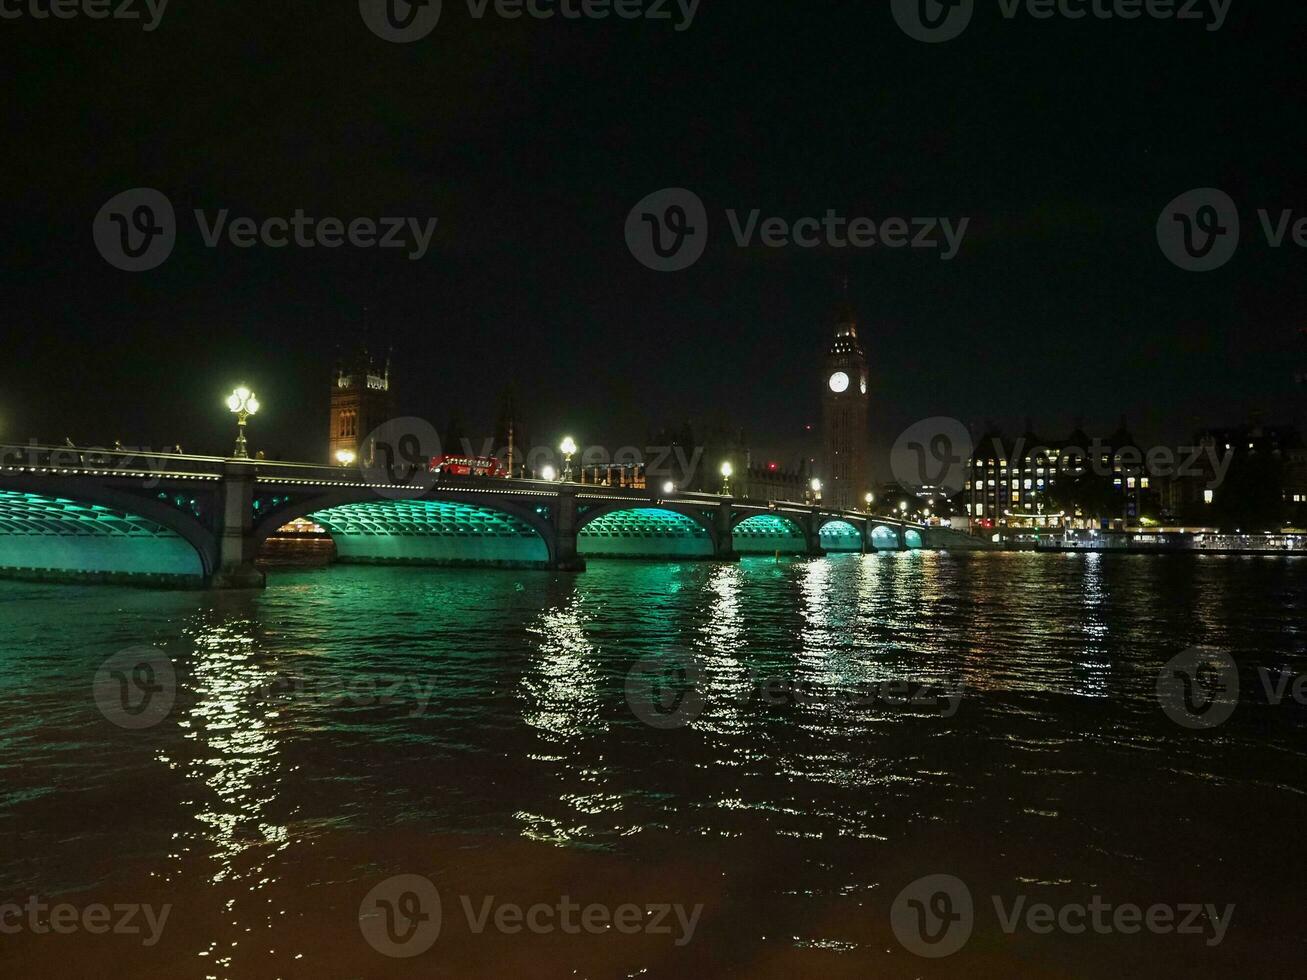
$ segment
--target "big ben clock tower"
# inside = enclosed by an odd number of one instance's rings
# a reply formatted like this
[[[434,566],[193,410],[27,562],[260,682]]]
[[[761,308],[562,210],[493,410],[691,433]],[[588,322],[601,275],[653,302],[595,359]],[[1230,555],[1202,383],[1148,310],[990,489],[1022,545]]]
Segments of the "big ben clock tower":
[[[822,491],[823,505],[839,509],[856,510],[865,508],[865,494],[871,489],[868,459],[868,424],[869,404],[866,356],[858,338],[856,318],[850,305],[842,301],[836,310],[834,327],[835,337],[826,354],[823,378],[823,482]]]

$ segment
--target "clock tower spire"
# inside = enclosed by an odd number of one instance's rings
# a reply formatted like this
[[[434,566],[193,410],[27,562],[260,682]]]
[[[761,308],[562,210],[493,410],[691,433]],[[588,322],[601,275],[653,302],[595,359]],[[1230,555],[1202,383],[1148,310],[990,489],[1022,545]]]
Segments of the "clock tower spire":
[[[834,315],[834,339],[825,353],[822,424],[823,436],[823,504],[839,509],[854,510],[865,508],[865,495],[870,489],[868,418],[869,401],[866,356],[858,337],[857,318],[846,297],[837,305]]]

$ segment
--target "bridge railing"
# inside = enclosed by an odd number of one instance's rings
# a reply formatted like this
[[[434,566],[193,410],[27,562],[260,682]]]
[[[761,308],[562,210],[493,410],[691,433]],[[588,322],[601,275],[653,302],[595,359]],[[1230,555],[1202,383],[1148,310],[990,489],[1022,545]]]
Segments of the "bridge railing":
[[[218,479],[224,471],[224,460],[220,458],[187,454],[77,446],[49,446],[30,443],[21,445],[0,445],[0,472],[54,475],[87,475],[153,479],[165,476]]]

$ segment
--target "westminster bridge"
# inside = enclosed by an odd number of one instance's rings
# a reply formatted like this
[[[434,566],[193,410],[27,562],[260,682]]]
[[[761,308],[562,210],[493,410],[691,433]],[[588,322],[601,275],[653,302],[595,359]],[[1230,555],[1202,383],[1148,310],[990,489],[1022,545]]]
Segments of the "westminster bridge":
[[[976,547],[975,540],[961,533],[863,513],[832,510],[809,504],[753,501],[712,494],[624,489],[554,481],[407,474],[408,486],[357,468],[173,454],[123,452],[29,445],[0,447],[0,576],[66,581],[102,581],[178,587],[261,588],[265,577],[255,564],[266,539],[295,519],[309,520],[330,534],[341,562],[514,567],[582,571],[587,557],[734,560],[745,554],[821,555],[826,553]]]

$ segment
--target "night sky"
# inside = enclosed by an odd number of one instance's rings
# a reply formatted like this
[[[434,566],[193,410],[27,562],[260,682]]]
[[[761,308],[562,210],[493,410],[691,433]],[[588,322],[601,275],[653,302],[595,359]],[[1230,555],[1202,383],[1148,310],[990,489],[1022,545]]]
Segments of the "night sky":
[[[238,380],[254,386],[266,407],[251,429],[252,447],[290,458],[324,458],[328,391],[338,346],[359,338],[366,311],[375,345],[394,344],[398,408],[442,426],[456,409],[474,434],[491,429],[503,386],[516,380],[530,433],[543,442],[569,431],[584,443],[639,444],[662,424],[712,416],[746,429],[756,453],[788,460],[820,408],[820,360],[845,276],[872,369],[874,439],[884,446],[912,421],[937,414],[1063,435],[1080,415],[1091,432],[1112,430],[1123,413],[1142,438],[1184,439],[1202,425],[1302,420],[1304,249],[1266,245],[1255,209],[1307,211],[1302,182],[1301,4],[1235,0],[1220,32],[1195,22],[1003,19],[996,0],[980,0],[970,29],[948,44],[924,45],[900,32],[885,2],[705,0],[688,31],[667,22],[472,19],[462,0],[446,0],[439,27],[417,44],[387,44],[365,28],[355,2],[172,2],[153,33],[130,21],[0,19],[6,169],[0,314],[7,363],[0,389],[0,439],[123,443],[225,453],[234,428],[221,400]],[[727,208],[769,216],[970,217],[971,231],[953,262],[921,250],[737,248],[724,217]],[[420,262],[392,250],[203,247],[192,208],[247,216],[438,217],[434,247]],[[1165,259],[1154,236],[1159,213],[1177,194],[1206,185],[1225,189],[1241,207],[1244,235],[1238,256],[1213,274],[1184,273]],[[707,206],[712,235],[704,259],[685,272],[659,275],[636,262],[623,239],[627,213],[645,195],[670,185],[695,189]],[[91,222],[111,196],[138,185],[161,189],[177,208],[181,232],[170,260],[134,275],[109,267],[93,246]]]

